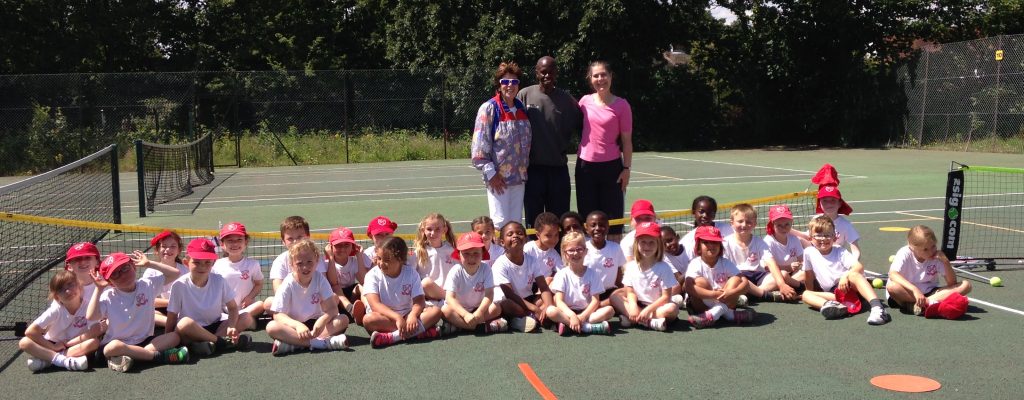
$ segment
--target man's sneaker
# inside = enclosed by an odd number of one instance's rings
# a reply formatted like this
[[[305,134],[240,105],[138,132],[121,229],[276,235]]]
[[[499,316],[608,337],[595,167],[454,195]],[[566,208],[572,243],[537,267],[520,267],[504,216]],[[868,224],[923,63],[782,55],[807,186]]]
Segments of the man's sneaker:
[[[461,329],[454,324],[447,321],[442,320],[440,323],[440,333],[444,336],[450,336],[456,334]]]
[[[752,322],[756,315],[756,313],[754,310],[746,309],[744,310],[734,310],[734,321],[737,325],[744,324]]]
[[[112,370],[123,373],[128,372],[133,364],[133,359],[129,356],[115,356],[108,359],[108,367]]]
[[[821,308],[820,312],[825,318],[830,320],[845,317],[848,313],[847,307],[844,305],[836,301],[826,301]]]
[[[208,356],[214,353],[215,348],[215,344],[211,342],[199,341],[201,342],[194,342],[187,345],[190,353],[200,356]]]
[[[511,328],[518,331],[523,332],[532,332],[536,330],[538,326],[537,321],[533,318],[529,316],[525,317],[521,317],[513,318],[510,324]]]
[[[423,332],[416,336],[416,339],[432,339],[437,338],[441,336],[441,332],[439,331],[437,327],[432,326],[432,327],[425,329]]]
[[[393,334],[375,331],[371,333],[370,339],[372,348],[380,348],[388,346],[394,343]]]
[[[348,348],[347,338],[345,334],[341,334],[334,336],[330,337],[327,341],[327,345],[328,349],[333,350],[343,350]]]
[[[745,295],[740,295],[737,300],[737,306],[747,306],[749,301],[747,296]]]
[[[685,299],[683,295],[679,294],[675,295],[672,295],[670,299],[671,302],[675,304],[681,309],[685,307]]]
[[[694,328],[699,329],[707,328],[713,326],[715,323],[715,319],[705,312],[703,315],[698,314],[696,315],[691,315],[688,317],[688,321]]]
[[[648,322],[648,327],[654,330],[659,331],[665,331],[667,328],[667,322],[665,318],[653,318]]]
[[[619,317],[620,322],[620,326],[623,328],[628,328],[632,326],[632,322],[627,315],[623,314],[620,314]]]
[[[891,317],[883,308],[879,307],[872,307],[870,314],[867,321],[870,325],[883,325],[891,321]]]
[[[81,356],[77,357],[67,357],[67,369],[71,371],[83,371],[88,369],[88,361],[86,356]]]
[[[560,336],[567,336],[574,332],[565,324],[563,323],[559,323],[557,327],[557,331]]]
[[[508,331],[509,323],[503,318],[498,318],[487,323],[485,328],[487,333],[495,333],[504,332]]]
[[[360,300],[356,300],[352,305],[350,312],[356,324],[362,326],[363,318],[366,313],[366,308],[364,303]]]
[[[276,356],[286,354],[297,350],[297,346],[278,340],[274,340],[272,347],[272,354]]]
[[[33,357],[29,357],[27,360],[27,366],[29,370],[35,372],[40,371],[50,366],[51,366],[51,362],[37,358]]]
[[[610,325],[607,321],[602,321],[604,322],[585,324],[584,329],[586,333],[593,334],[611,334],[611,330]]]
[[[162,357],[165,362],[169,364],[179,364],[187,362],[189,358],[189,350],[185,345],[180,347],[173,347],[163,351],[162,353]],[[211,345],[213,343],[205,342]]]

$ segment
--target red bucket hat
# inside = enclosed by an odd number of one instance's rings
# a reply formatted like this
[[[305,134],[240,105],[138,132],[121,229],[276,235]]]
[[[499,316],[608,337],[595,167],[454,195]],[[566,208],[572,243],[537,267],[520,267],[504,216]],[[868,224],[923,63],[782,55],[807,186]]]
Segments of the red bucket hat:
[[[850,215],[852,212],[852,208],[843,200],[840,192],[837,186],[833,185],[825,185],[820,187],[817,195],[816,210],[817,213],[822,213],[824,212],[820,204],[820,199],[827,197],[832,197],[838,199],[841,203],[837,214]]]
[[[349,229],[344,227],[339,227],[331,232],[329,238],[329,242],[332,246],[344,243],[349,243],[354,244],[349,256],[354,256],[358,254],[362,247],[355,241],[353,232]]]
[[[232,235],[237,235],[246,236],[247,234],[245,226],[243,224],[236,222],[232,222],[223,226],[220,231],[218,239],[222,240],[226,237]]]
[[[460,252],[463,250],[467,250],[473,248],[482,248],[483,250],[482,260],[489,260],[490,258],[488,250],[488,246],[484,241],[481,235],[474,232],[466,232],[458,238],[455,250],[452,252],[451,256],[456,260],[461,260]]]
[[[834,294],[836,298],[836,301],[846,306],[849,314],[856,314],[861,311],[862,305],[859,294],[853,286],[847,291],[843,291],[837,287],[834,290]]]
[[[367,229],[367,235],[371,237],[379,233],[394,233],[398,226],[398,225],[385,216],[378,216],[369,222]]]
[[[839,184],[838,173],[836,169],[826,162],[812,178],[811,182],[820,186],[825,185],[831,185],[835,186]]]
[[[93,256],[100,258],[100,254],[97,247],[92,242],[82,242],[74,245],[69,248],[66,253],[66,257],[65,261],[68,262],[74,259],[82,257]]]
[[[699,242],[702,240],[706,241],[723,242],[723,239],[720,230],[714,226],[709,225],[707,226],[700,226],[695,229],[694,242],[694,256],[699,257]]]
[[[766,230],[769,235],[773,235],[775,232],[773,225],[773,222],[778,219],[783,218],[794,219],[791,210],[785,205],[776,205],[771,207],[769,211],[769,218]]]
[[[132,259],[124,253],[118,252],[110,254],[101,264],[99,271],[103,278],[109,280],[111,275],[121,266],[127,263],[132,263]]]
[[[649,200],[643,199],[637,199],[633,204],[631,208],[630,217],[633,218],[645,215],[656,216],[653,204]]]
[[[927,318],[943,318],[952,320],[957,319],[965,314],[969,303],[968,298],[958,293],[954,292],[940,302],[934,304],[930,304],[925,310],[924,315]]]
[[[216,252],[216,247],[213,242],[205,238],[197,238],[190,241],[187,247],[187,254],[189,258],[200,260],[216,260],[219,258]]]

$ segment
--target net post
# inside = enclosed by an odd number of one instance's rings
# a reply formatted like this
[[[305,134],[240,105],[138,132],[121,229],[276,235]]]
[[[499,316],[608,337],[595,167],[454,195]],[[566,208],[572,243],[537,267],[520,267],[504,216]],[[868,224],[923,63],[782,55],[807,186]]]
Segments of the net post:
[[[119,179],[119,155],[118,146],[116,143],[111,145],[110,158],[112,192],[113,208],[113,222],[116,224],[122,224],[120,188]]]
[[[146,206],[147,208],[146,200],[145,177],[144,158],[143,160],[144,153],[142,140],[135,140],[137,179],[138,187],[139,215],[140,219],[146,217]]]
[[[963,202],[964,198],[963,194],[965,185],[964,176],[964,172],[962,168],[951,169],[952,169],[948,174],[943,217],[943,225],[941,249],[949,261],[956,260],[961,233]]]

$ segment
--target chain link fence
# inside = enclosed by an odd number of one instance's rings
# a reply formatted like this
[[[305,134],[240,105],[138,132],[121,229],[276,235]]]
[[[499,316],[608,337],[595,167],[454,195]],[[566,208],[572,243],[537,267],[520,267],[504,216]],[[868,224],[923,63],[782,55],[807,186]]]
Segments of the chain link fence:
[[[131,149],[130,143],[137,139],[162,143],[186,142],[212,130],[217,136],[217,163],[223,165],[241,165],[245,151],[255,152],[261,149],[242,149],[241,138],[248,136],[267,137],[266,144],[288,153],[287,137],[305,136],[346,138],[341,160],[350,161],[348,139],[367,135],[416,134],[444,141],[444,158],[449,157],[449,142],[468,141],[476,107],[482,99],[460,99],[448,92],[445,76],[439,72],[398,70],[364,70],[360,71],[290,71],[0,75],[0,150],[0,175],[43,171],[79,158],[111,143],[119,143],[121,149]]]
[[[1024,35],[1012,35],[946,44],[925,44],[915,57],[898,70],[898,80],[904,89],[907,111],[903,122],[905,135],[898,142],[907,147],[989,152],[1024,153]]]

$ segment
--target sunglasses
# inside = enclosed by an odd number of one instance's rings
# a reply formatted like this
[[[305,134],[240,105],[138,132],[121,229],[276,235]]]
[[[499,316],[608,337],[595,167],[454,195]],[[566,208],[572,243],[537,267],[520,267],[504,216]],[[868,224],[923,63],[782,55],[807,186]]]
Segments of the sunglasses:
[[[516,86],[520,83],[519,79],[500,79],[499,82],[502,86]]]
[[[835,235],[823,235],[820,234],[812,236],[813,239],[820,241],[824,241],[835,240]]]

